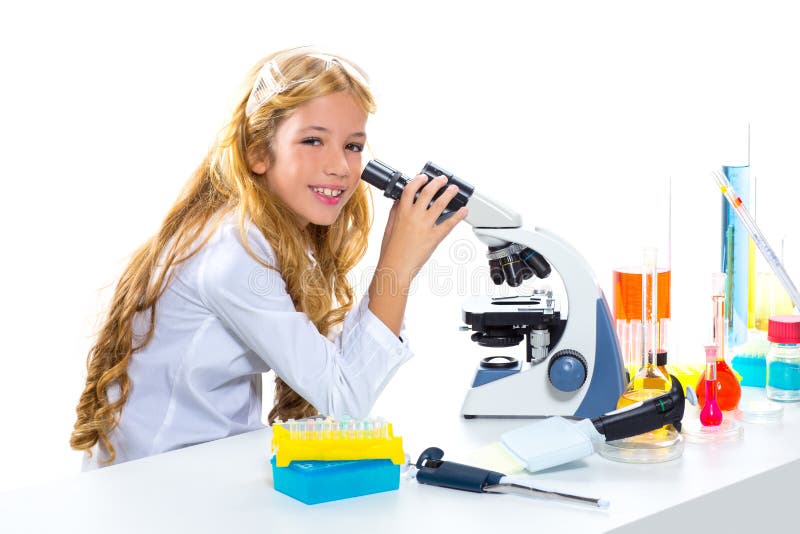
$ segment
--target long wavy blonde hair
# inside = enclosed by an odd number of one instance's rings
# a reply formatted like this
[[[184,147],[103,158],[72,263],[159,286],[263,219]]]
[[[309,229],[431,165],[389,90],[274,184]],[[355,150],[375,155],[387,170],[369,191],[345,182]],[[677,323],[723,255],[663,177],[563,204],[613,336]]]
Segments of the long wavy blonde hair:
[[[305,312],[323,336],[342,321],[354,303],[354,293],[346,275],[365,255],[372,219],[372,197],[367,185],[361,181],[333,225],[300,227],[288,206],[268,191],[250,169],[247,159],[265,155],[273,162],[272,144],[277,128],[293,110],[314,98],[342,91],[352,94],[365,113],[375,113],[374,98],[363,80],[340,62],[327,62],[301,48],[279,52],[264,58],[253,67],[243,85],[233,115],[167,215],[158,232],[134,253],[115,289],[107,315],[88,354],[86,384],[76,409],[77,418],[70,441],[72,449],[88,451],[99,441],[108,452],[107,463],[114,462],[115,452],[109,436],[119,423],[121,412],[131,390],[127,369],[130,359],[153,339],[156,304],[171,280],[172,267],[188,260],[206,244],[219,220],[217,216],[236,210],[239,220],[242,239],[250,255],[266,267],[279,270],[297,310]],[[246,103],[261,67],[274,58],[286,80],[302,80],[270,98],[247,118],[245,111]],[[275,402],[267,420],[307,417],[317,412],[310,404],[276,376]],[[247,246],[245,224],[246,217],[260,230],[273,247],[277,265],[268,265]],[[149,311],[149,326],[145,337],[133,336],[134,315]],[[309,248],[313,251],[316,264],[306,255]]]

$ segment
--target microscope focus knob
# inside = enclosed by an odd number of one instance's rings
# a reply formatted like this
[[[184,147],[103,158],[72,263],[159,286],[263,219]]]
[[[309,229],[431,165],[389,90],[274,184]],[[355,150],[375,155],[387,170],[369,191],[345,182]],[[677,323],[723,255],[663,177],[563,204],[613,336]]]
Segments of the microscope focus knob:
[[[568,392],[576,391],[585,383],[587,376],[587,364],[585,359],[579,352],[569,349],[565,349],[558,352],[552,356],[548,365],[548,376],[551,383],[555,388],[561,391]]]

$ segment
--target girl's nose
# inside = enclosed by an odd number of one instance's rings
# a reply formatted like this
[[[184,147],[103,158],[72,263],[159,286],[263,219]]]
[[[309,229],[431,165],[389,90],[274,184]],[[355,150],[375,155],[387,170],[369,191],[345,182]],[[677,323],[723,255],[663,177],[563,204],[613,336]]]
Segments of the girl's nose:
[[[326,166],[325,170],[326,174],[335,175],[344,178],[348,177],[350,173],[349,165],[345,154],[337,150],[332,150],[326,162]]]

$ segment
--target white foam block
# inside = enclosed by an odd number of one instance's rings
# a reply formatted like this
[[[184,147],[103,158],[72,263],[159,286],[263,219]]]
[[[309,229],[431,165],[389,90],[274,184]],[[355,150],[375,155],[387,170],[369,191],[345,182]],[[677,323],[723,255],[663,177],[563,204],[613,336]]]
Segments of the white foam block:
[[[502,444],[525,465],[528,471],[533,472],[570,462],[590,455],[594,452],[593,441],[602,441],[603,437],[594,428],[590,420],[582,420],[577,423],[573,423],[561,417],[551,417],[505,433],[501,437]]]
[[[526,466],[500,442],[494,442],[471,452],[467,455],[466,464],[498,472],[508,475],[525,472]]]

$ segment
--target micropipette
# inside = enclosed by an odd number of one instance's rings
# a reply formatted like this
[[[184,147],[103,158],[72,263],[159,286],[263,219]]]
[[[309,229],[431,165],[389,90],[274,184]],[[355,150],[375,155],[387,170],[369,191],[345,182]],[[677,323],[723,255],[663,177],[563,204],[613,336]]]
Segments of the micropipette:
[[[607,508],[609,504],[608,500],[580,496],[534,487],[525,480],[519,477],[510,477],[502,473],[454,462],[442,460],[444,452],[436,447],[428,447],[420,456],[416,464],[417,469],[416,478],[419,483],[467,491],[482,493],[510,493],[528,497],[535,497],[569,503],[587,505],[598,508]]]
[[[712,173],[723,194],[746,228],[752,239],[792,300],[795,307],[800,311],[800,293],[794,284],[775,253],[771,248],[749,212],[722,171],[717,170]]]

